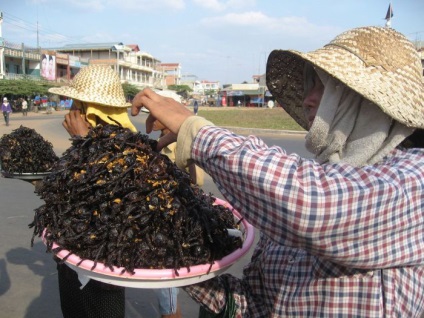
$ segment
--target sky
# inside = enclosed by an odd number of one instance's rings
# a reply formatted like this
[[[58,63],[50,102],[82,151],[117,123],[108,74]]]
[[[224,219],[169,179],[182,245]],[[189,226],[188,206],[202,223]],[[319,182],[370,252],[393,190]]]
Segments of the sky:
[[[218,81],[222,84],[252,82],[252,76],[265,73],[267,57],[273,49],[292,49],[304,52],[322,47],[340,33],[352,28],[364,26],[384,26],[386,13],[391,2],[393,13],[391,26],[413,41],[424,41],[424,0],[349,0],[216,0],[1,0],[0,9],[3,13],[2,36],[8,41],[34,47],[51,48],[69,44],[119,42],[126,44],[137,44],[142,51],[150,54],[164,63],[180,63],[183,79]]]

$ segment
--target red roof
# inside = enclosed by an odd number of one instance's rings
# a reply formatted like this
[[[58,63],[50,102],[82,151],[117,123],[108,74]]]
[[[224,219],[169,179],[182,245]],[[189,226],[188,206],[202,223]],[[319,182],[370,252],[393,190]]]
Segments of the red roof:
[[[137,52],[141,51],[140,50],[139,46],[136,44],[127,44],[129,45],[125,45],[131,48],[133,50],[131,51]]]

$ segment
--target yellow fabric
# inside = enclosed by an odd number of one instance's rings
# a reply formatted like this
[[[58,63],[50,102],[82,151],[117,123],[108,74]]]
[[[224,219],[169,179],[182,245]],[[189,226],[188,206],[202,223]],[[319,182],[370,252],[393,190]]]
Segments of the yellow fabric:
[[[214,126],[213,123],[199,116],[191,116],[186,119],[181,126],[178,135],[177,140],[176,159],[175,161],[178,167],[183,168],[187,167],[192,162],[191,157],[191,150],[193,141],[197,134],[200,129],[205,126]]]
[[[105,122],[109,124],[116,125],[118,122],[122,127],[127,128],[134,132],[138,132],[136,128],[132,123],[129,118],[127,108],[117,107],[103,106],[101,105],[88,103],[86,111],[86,116],[87,120],[94,128],[97,124],[96,116]]]

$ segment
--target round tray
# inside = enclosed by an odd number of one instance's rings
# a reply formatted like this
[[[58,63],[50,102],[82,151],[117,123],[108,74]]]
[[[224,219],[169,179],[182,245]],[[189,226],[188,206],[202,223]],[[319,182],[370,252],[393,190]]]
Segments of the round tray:
[[[7,172],[2,169],[2,165],[0,160],[0,166],[1,174],[6,178],[11,178],[23,180],[32,181],[42,180],[45,176],[49,175],[52,172],[47,172],[27,173],[17,173]]]
[[[241,259],[250,249],[254,241],[254,228],[243,218],[240,224],[243,235],[243,246],[233,252],[212,264],[206,264],[190,266],[189,270],[185,268],[178,269],[178,276],[173,269],[134,269],[135,273],[131,274],[127,272],[121,273],[124,268],[114,267],[113,271],[108,267],[101,263],[97,263],[96,267],[92,270],[94,262],[90,260],[86,260],[82,261],[77,255],[72,254],[66,259],[65,263],[77,272],[80,280],[92,279],[106,283],[119,286],[138,288],[153,288],[178,287],[195,284],[212,278],[221,274],[227,270],[235,263]],[[235,218],[241,220],[241,215],[236,211],[226,202],[220,199],[216,199],[215,203],[232,209]],[[62,259],[70,253],[66,250],[62,250],[55,255]],[[53,243],[53,249],[59,246]],[[80,261],[82,263],[77,265]]]
[[[2,170],[1,172],[4,177],[7,178],[12,178],[16,179],[32,181],[41,180],[46,176],[50,174],[50,172],[30,173],[10,173]]]

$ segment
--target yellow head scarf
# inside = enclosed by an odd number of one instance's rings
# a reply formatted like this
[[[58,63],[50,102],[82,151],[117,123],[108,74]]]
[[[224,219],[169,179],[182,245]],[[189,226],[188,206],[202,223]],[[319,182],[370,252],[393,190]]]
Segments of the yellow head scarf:
[[[123,107],[117,107],[105,106],[97,104],[89,103],[83,103],[86,108],[84,111],[87,120],[93,127],[97,125],[97,118],[99,118],[103,121],[109,124],[116,125],[118,122],[122,127],[127,128],[134,132],[138,132],[136,128],[132,123],[129,118],[127,108]],[[76,106],[79,109],[81,109],[81,103],[77,101]]]

